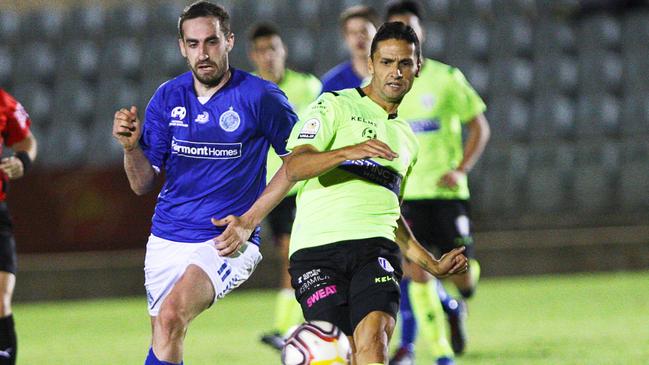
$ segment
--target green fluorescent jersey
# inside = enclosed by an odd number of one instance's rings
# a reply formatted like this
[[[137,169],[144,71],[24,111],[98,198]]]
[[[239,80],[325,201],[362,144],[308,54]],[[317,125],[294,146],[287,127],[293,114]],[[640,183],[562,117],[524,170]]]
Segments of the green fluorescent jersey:
[[[306,180],[300,186],[297,197],[297,211],[291,236],[289,255],[297,250],[346,240],[382,237],[394,240],[397,221],[400,214],[399,197],[402,193],[405,178],[416,160],[418,148],[416,138],[409,125],[401,118],[387,113],[358,88],[323,94],[310,106],[293,129],[286,148],[291,150],[300,145],[312,145],[319,151],[333,150],[360,143],[368,139],[375,138],[384,142],[400,155],[393,162],[378,158],[345,162],[338,167],[318,177]]]
[[[317,98],[322,87],[320,80],[313,75],[305,73],[300,73],[286,68],[284,77],[278,85],[281,90],[286,94],[289,102],[293,107],[295,112],[299,115]],[[267,159],[267,183],[282,165],[282,159],[275,153],[274,149],[270,148]],[[296,185],[287,195],[294,195],[297,191],[297,185]]]
[[[416,134],[420,147],[418,162],[409,177],[404,196],[405,200],[426,199],[469,199],[469,191],[466,179],[460,183],[456,190],[437,186],[439,179],[447,172],[458,167],[463,158],[462,125],[485,111],[486,107],[483,101],[458,69],[430,59],[426,59],[419,77],[415,81],[411,90],[404,98],[399,108],[399,115],[409,123]]]

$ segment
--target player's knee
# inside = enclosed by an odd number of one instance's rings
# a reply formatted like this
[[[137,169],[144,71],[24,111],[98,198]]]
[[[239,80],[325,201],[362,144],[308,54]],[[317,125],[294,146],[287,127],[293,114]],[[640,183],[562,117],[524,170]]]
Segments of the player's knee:
[[[365,336],[363,338],[355,339],[355,349],[357,354],[362,354],[366,356],[381,356],[386,353],[388,348],[387,337],[384,333],[378,331],[374,333],[369,333]]]
[[[167,334],[182,333],[186,327],[188,322],[177,307],[170,305],[168,306],[163,306],[160,311],[157,318],[157,326],[160,331]]]

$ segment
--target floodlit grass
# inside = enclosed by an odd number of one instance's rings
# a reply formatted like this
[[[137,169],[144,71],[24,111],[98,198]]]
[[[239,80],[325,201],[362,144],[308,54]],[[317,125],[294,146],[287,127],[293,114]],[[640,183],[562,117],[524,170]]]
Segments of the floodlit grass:
[[[649,364],[649,272],[632,273],[547,276],[528,278],[489,279],[482,282],[476,297],[470,304],[469,330],[470,338],[467,354],[458,359],[458,365],[481,364],[585,364]],[[29,365],[62,364],[84,365],[105,364],[142,364],[148,348],[150,326],[144,297],[109,300],[58,302],[15,305],[16,324],[19,335],[19,364]],[[258,342],[259,334],[269,328],[272,321],[274,291],[234,291],[198,318],[192,325],[187,336],[185,363],[189,365],[218,364],[280,364],[279,355]],[[418,343],[417,364],[432,364],[433,360],[427,356],[424,343]]]

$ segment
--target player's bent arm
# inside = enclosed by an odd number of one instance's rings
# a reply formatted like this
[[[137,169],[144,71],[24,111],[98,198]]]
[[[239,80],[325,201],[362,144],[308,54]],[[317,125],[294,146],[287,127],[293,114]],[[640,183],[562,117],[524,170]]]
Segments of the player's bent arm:
[[[451,275],[467,271],[467,261],[465,256],[461,254],[465,248],[455,249],[438,260],[418,242],[405,222],[402,216],[398,219],[398,227],[396,231],[396,241],[400,248],[404,256],[415,263],[434,276],[441,278]]]
[[[388,145],[381,141],[375,139],[371,139],[361,143],[340,148],[333,150],[321,152],[311,145],[301,145],[294,148],[287,161],[287,171],[288,179],[292,181],[297,181],[304,180],[319,176],[336,167],[346,160],[358,160],[377,157],[392,160],[399,156]]]
[[[280,168],[271,179],[262,193],[259,197],[247,212],[243,214],[242,218],[249,220],[252,224],[253,228],[260,224],[261,222],[277,205],[283,199],[293,186],[295,182],[289,180],[287,176],[286,167],[287,156],[281,156],[283,162]]]
[[[138,146],[128,150],[124,148],[124,167],[131,189],[138,195],[143,195],[151,191],[154,188],[155,172],[149,161],[140,147]]]
[[[285,162],[287,176],[290,181],[295,182],[319,176],[332,169],[338,166],[347,159],[346,155],[343,149],[321,152],[311,145],[301,145],[294,148],[292,153],[288,157],[288,161]]]
[[[34,161],[37,155],[37,141],[34,135],[30,132],[24,139],[19,142],[15,143],[11,148],[13,149],[14,153],[23,152],[27,153],[31,161]]]
[[[489,124],[484,114],[480,113],[472,120],[468,123],[468,135],[464,150],[464,157],[457,170],[468,173],[478,161],[483,152],[490,137],[490,129]]]

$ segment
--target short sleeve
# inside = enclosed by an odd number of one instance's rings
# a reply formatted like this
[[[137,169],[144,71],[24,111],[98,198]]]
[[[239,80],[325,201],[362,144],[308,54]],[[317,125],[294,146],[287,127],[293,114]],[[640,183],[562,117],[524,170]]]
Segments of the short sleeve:
[[[168,124],[165,123],[164,112],[162,101],[161,89],[158,89],[148,104],[146,109],[142,135],[140,139],[140,145],[145,155],[154,169],[159,172],[164,165],[164,163],[170,151],[170,141]]]
[[[314,147],[319,151],[325,151],[334,137],[336,132],[336,126],[335,122],[336,116],[336,103],[335,96],[330,93],[323,94],[306,109],[300,120],[294,127],[288,141],[287,149],[292,150],[296,147],[302,145],[310,145]]]
[[[0,109],[5,114],[3,117],[6,121],[4,130],[1,132],[6,145],[10,147],[16,143],[22,141],[29,135],[31,122],[29,115],[21,104],[10,95],[0,89]]]
[[[290,133],[297,120],[297,116],[291,107],[284,93],[278,87],[268,87],[265,93],[261,96],[260,115],[260,123],[262,132],[278,156],[283,156],[287,154],[286,145]]]
[[[460,70],[456,68],[451,68],[451,79],[446,90],[450,107],[463,123],[471,121],[472,119],[486,110],[486,106],[484,102],[470,84]]]

